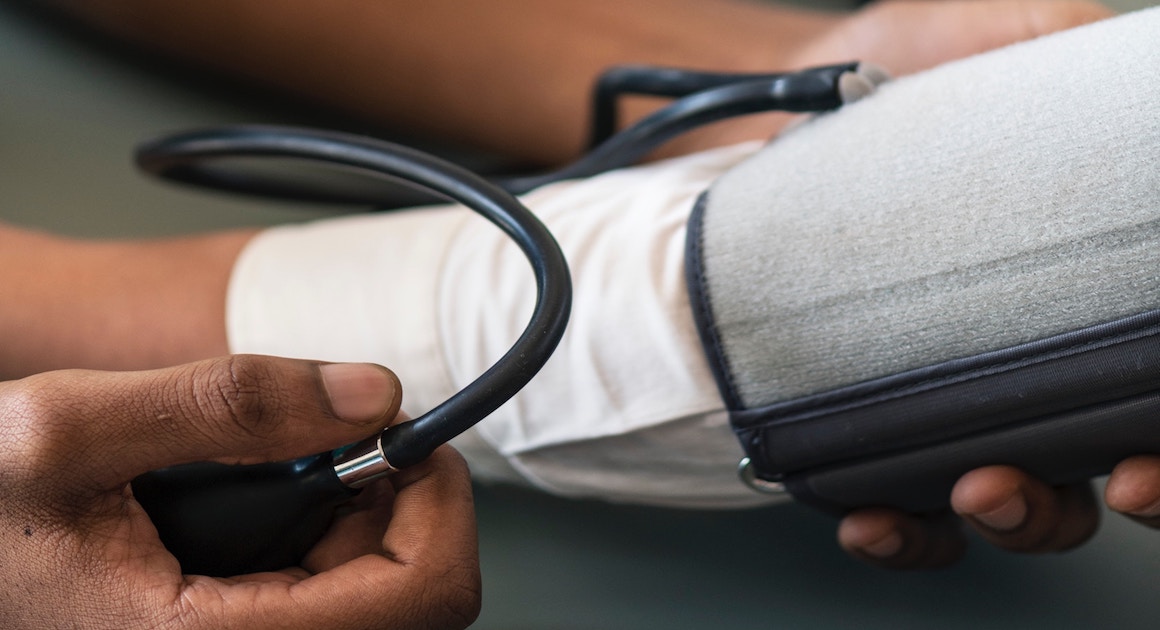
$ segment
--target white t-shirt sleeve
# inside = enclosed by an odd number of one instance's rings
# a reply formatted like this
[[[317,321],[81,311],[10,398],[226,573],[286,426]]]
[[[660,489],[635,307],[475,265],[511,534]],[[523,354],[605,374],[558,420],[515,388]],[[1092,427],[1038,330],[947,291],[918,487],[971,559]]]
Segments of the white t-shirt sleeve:
[[[696,198],[715,178],[760,147],[751,143],[545,187],[522,199],[549,227],[563,248],[573,274],[574,302],[568,330],[552,359],[522,392],[456,442],[480,478],[522,480],[558,494],[677,506],[746,506],[763,500],[738,482],[733,470],[742,453],[731,432],[692,321],[684,279],[685,224]],[[227,323],[231,351],[339,361],[373,361],[397,372],[404,386],[404,407],[412,416],[425,412],[477,377],[506,352],[527,323],[537,293],[530,267],[520,250],[495,227],[466,209],[450,206],[343,218],[265,230],[247,246],[235,267],[228,296]]]

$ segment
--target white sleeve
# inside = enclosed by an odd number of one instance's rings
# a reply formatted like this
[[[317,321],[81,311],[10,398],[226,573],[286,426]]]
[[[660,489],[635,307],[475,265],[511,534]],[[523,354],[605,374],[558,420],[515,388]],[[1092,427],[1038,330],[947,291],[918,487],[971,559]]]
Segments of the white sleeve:
[[[745,506],[762,500],[738,482],[733,470],[742,453],[731,431],[692,321],[684,281],[685,226],[694,201],[717,176],[759,148],[752,143],[542,188],[522,199],[554,232],[570,264],[574,281],[574,305],[569,327],[556,353],[526,389],[456,442],[480,478],[522,480],[558,494],[680,506]],[[461,207],[442,207],[335,219],[266,230],[248,245],[234,269],[226,312],[231,351],[342,361],[374,361],[397,371],[405,389],[404,407],[412,416],[426,411],[481,374],[508,349],[522,331],[534,305],[535,287],[530,267],[518,248],[494,226]]]

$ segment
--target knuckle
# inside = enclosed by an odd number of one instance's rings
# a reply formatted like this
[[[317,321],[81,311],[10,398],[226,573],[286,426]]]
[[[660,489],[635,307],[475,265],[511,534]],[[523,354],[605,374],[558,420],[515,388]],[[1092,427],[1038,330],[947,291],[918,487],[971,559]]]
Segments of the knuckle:
[[[194,365],[193,389],[188,400],[196,408],[191,411],[215,422],[217,429],[247,437],[258,437],[268,433],[268,425],[280,416],[280,398],[276,392],[277,380],[271,366],[259,356],[237,355]]]
[[[30,509],[40,513],[47,511],[68,518],[74,518],[89,506],[88,484],[92,477],[82,471],[94,460],[89,450],[77,446],[91,444],[98,439],[107,419],[98,406],[91,403],[98,391],[81,371],[43,373],[11,384],[0,391],[0,438],[5,444],[5,457],[0,458],[0,493],[10,509]]]
[[[24,457],[9,457],[8,461],[21,460],[29,464],[38,463],[53,465],[54,454],[62,455],[69,450],[65,447],[74,440],[70,438],[76,430],[85,428],[74,420],[88,416],[80,407],[84,397],[74,398],[63,395],[64,389],[58,386],[59,373],[47,373],[20,380],[18,385],[5,391],[0,398],[0,433],[6,442],[6,452]]]

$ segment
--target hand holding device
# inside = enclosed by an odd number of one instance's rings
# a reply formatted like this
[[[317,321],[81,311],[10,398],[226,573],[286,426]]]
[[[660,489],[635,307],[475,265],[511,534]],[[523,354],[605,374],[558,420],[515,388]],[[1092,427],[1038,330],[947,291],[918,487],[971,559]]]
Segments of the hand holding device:
[[[479,609],[479,573],[470,485],[465,465],[451,449],[441,449],[404,473],[368,487],[332,524],[328,535],[309,550],[302,567],[224,580],[187,575],[165,548],[129,487],[130,480],[147,471],[186,462],[253,463],[288,459],[327,450],[377,431],[397,412],[400,396],[394,376],[379,366],[318,363],[256,356],[235,356],[153,371],[120,373],[71,370],[46,373],[0,385],[0,431],[6,454],[0,461],[0,490],[5,498],[0,517],[0,571],[8,572],[8,594],[0,603],[0,627],[33,628],[72,626],[123,628],[196,628],[259,627],[273,617],[287,626],[354,628],[421,624],[445,627],[467,627]]]
[[[223,158],[289,158],[354,170],[402,182],[465,204],[482,215],[516,242],[531,264],[538,298],[526,328],[507,353],[479,378],[417,419],[403,423],[333,454],[325,452],[290,461],[253,466],[223,466],[201,463],[149,472],[134,482],[134,488],[158,528],[163,542],[179,558],[186,572],[223,576],[254,571],[271,571],[298,564],[328,526],[335,509],[372,481],[419,463],[439,447],[492,412],[522,388],[546,362],[562,336],[570,314],[571,280],[562,252],[541,222],[511,195],[470,172],[423,153],[402,146],[344,134],[282,128],[244,127],[173,136],[143,148],[139,158],[144,168],[178,179],[208,178],[224,187],[249,180],[214,163]]]

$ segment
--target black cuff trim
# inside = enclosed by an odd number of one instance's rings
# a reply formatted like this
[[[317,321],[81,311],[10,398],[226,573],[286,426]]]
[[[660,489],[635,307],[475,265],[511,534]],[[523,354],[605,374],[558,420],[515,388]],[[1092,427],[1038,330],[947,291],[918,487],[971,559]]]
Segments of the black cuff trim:
[[[972,357],[959,359],[764,407],[730,412],[733,426],[760,475],[769,478],[836,463],[890,455],[976,435],[1160,390],[1160,311],[1150,311],[1119,320]]]
[[[732,382],[727,356],[723,348],[719,334],[714,322],[711,299],[704,267],[703,252],[703,222],[708,203],[708,190],[698,197],[688,221],[685,248],[685,278],[694,322],[711,371],[725,405],[730,410],[741,409],[742,405]]]

